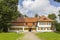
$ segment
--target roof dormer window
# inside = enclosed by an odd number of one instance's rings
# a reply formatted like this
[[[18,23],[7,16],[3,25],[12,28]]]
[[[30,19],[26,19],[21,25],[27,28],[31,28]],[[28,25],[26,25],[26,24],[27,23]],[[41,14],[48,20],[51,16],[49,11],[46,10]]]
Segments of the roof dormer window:
[[[45,17],[44,20],[47,20]]]

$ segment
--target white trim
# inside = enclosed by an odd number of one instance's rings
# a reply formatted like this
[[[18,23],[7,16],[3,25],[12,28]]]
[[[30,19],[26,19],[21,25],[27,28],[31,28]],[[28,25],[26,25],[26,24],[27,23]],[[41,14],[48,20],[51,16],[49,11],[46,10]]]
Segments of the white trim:
[[[36,32],[53,32],[53,30],[39,30]]]
[[[18,32],[23,32],[23,30],[10,30],[10,32],[15,32],[20,31]]]
[[[30,27],[20,26],[14,26],[14,28],[18,28],[18,27],[23,29],[21,30],[9,30],[10,32],[14,32],[18,31],[21,32],[19,31],[25,32],[29,32],[29,30],[25,30],[25,28],[29,28]],[[47,30],[47,27],[46,30],[41,30],[37,29],[40,27],[36,27],[36,30],[32,30],[33,33],[34,31],[41,32],[51,32],[55,30]],[[32,28],[34,28],[33,26]],[[44,28],[45,28],[45,27],[44,26]]]
[[[24,30],[24,32],[28,32],[28,30]]]
[[[36,31],[38,31],[38,27],[36,27]]]
[[[24,32],[24,28],[23,26],[23,30]]]
[[[11,26],[11,28],[21,28],[26,26]]]

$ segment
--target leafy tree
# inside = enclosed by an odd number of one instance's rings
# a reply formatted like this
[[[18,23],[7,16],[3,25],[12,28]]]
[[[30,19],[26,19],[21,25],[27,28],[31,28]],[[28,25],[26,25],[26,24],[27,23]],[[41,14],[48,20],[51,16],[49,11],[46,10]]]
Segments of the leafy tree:
[[[53,24],[56,29],[56,31],[60,31],[60,23],[57,22],[56,18],[57,18],[55,14],[49,14],[48,17],[53,20],[54,20],[53,23]]]
[[[10,22],[13,20],[14,20],[18,17],[19,13],[18,14],[17,8],[18,0],[4,0],[0,2],[0,31],[3,30],[5,32],[7,32],[9,27],[11,24]]]
[[[39,17],[39,15],[37,14],[35,14],[35,17]]]
[[[25,17],[29,17],[27,15],[23,15]]]
[[[52,14],[48,14],[48,18],[52,19],[53,20],[54,20],[52,24],[54,25],[52,26],[56,28],[57,23],[56,18],[56,16],[53,12]]]
[[[56,26],[56,30],[59,31],[60,31],[60,23],[56,23],[55,26]]]
[[[49,14],[48,17],[49,18],[53,20],[56,20],[57,17],[56,16],[53,12],[52,14]]]
[[[59,15],[58,13],[59,19],[60,21],[60,9],[59,11]]]
[[[60,0],[55,0],[53,1],[60,2]]]

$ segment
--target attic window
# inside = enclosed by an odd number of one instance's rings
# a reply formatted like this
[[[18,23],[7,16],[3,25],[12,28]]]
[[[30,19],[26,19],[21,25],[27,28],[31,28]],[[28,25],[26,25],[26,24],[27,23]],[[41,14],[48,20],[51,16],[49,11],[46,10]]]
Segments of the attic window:
[[[44,20],[47,20],[45,17]]]
[[[27,23],[26,24],[27,26]]]

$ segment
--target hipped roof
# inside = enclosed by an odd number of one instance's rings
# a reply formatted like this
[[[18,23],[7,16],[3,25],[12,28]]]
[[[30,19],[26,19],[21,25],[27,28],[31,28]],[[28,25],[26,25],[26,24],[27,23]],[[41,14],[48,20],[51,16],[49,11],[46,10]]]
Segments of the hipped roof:
[[[36,18],[20,18],[20,17],[15,20],[11,21],[14,22],[39,22],[37,21],[46,22],[50,22],[54,21],[50,19],[45,16],[41,16],[40,18],[34,17]]]

